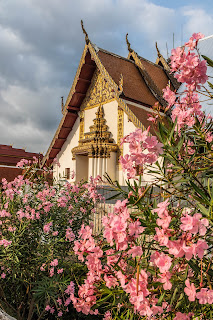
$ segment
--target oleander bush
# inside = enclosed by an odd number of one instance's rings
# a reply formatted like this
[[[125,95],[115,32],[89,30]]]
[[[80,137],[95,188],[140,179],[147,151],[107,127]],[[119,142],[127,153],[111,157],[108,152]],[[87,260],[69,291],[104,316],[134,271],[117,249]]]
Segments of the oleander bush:
[[[74,246],[74,250],[79,260],[87,265],[87,274],[83,284],[78,287],[78,292],[71,295],[72,302],[77,311],[86,314],[103,315],[103,320],[120,319],[130,320],[143,319],[172,319],[176,320],[203,319],[213,319],[213,265],[212,261],[213,229],[213,118],[201,111],[200,96],[211,101],[213,85],[209,82],[209,87],[204,87],[207,77],[207,63],[213,67],[213,61],[207,58],[203,60],[196,51],[201,34],[194,34],[185,46],[173,50],[170,60],[171,70],[180,83],[184,83],[183,92],[174,92],[168,85],[163,95],[168,104],[163,117],[159,105],[155,105],[155,112],[148,118],[155,125],[157,137],[149,135],[149,128],[143,132],[139,129],[122,139],[122,143],[129,144],[129,153],[120,159],[121,166],[127,173],[128,192],[123,191],[119,184],[108,179],[112,186],[125,200],[118,200],[111,213],[103,218],[103,233],[98,238],[93,236],[90,226],[82,226]],[[153,182],[146,185],[142,182],[143,178],[136,175],[138,166],[149,172]]]
[[[62,317],[65,313],[76,314],[70,306],[70,294],[74,292],[76,284],[80,284],[85,273],[85,266],[77,260],[73,252],[74,239],[78,239],[78,233],[82,224],[86,226],[91,223],[91,215],[94,210],[95,202],[100,198],[96,193],[95,181],[88,183],[80,183],[75,185],[56,183],[52,186],[47,183],[45,177],[50,176],[50,172],[46,169],[37,172],[37,159],[30,165],[26,159],[16,165],[25,168],[25,176],[19,176],[12,182],[2,181],[2,189],[0,193],[0,307],[18,319],[43,319],[48,318],[53,319]],[[76,319],[82,319],[82,317],[76,315]]]

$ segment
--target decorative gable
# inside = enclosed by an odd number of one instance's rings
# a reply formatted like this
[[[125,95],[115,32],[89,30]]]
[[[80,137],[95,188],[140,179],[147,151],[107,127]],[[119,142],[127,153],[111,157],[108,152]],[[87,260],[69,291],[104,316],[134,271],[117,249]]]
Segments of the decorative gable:
[[[113,91],[110,87],[109,83],[104,79],[102,75],[98,69],[96,69],[90,86],[88,90],[85,98],[82,103],[80,110],[82,111],[86,109],[94,108],[95,107],[101,103],[106,103],[111,101],[115,99]]]

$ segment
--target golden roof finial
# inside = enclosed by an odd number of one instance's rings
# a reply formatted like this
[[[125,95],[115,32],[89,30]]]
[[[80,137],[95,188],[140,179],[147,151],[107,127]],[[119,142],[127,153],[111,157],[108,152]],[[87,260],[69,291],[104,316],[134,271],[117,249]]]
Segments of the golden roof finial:
[[[128,49],[128,50],[130,53],[134,51],[132,49],[130,43],[128,39],[128,32],[126,35],[126,41]]]
[[[157,41],[155,42],[157,53],[159,58],[162,56],[159,50],[157,43]]]
[[[88,45],[90,41],[88,35],[88,34],[85,29],[84,27],[83,20],[81,20],[81,24],[82,30],[85,35],[85,41],[87,45]]]
[[[61,98],[61,112],[63,113],[64,108],[63,95]]]

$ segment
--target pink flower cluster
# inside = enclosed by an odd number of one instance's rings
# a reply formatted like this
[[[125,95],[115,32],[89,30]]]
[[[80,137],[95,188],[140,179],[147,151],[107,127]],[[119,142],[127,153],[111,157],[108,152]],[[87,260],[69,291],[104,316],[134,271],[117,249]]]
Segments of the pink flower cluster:
[[[203,36],[200,32],[196,34],[193,34],[188,43],[186,43],[184,47],[180,47],[172,50],[171,61],[171,71],[174,72],[174,75],[180,83],[185,83],[186,89],[184,92],[184,97],[178,98],[168,85],[166,89],[163,89],[163,95],[164,99],[168,102],[168,108],[175,106],[175,107],[172,111],[172,119],[174,122],[177,117],[177,123],[179,130],[184,126],[193,126],[195,122],[195,116],[202,120],[204,114],[201,110],[201,106],[199,102],[199,96],[195,91],[200,88],[200,85],[202,85],[207,81],[208,77],[206,74],[207,70],[206,62],[205,60],[201,60],[199,55],[195,51],[199,39],[203,38]],[[186,47],[189,50],[186,53]]]
[[[129,143],[129,150],[130,154],[126,154],[125,157],[121,156],[119,161],[120,161],[123,171],[127,171],[127,177],[128,179],[132,178],[136,176],[136,170],[137,166],[142,166],[146,164],[151,164],[157,161],[159,155],[163,152],[162,148],[163,144],[159,143],[156,136],[151,136],[153,137],[148,136],[149,128],[143,132],[141,129],[137,129],[132,133],[126,136],[122,139],[122,143]]]
[[[193,52],[196,47],[198,40],[204,37],[201,33],[197,34],[193,34],[188,43],[182,48],[173,49],[171,57],[171,64],[170,64],[172,72],[176,72],[175,76],[179,82],[186,83],[186,85],[190,90],[194,90],[199,87],[200,84],[204,84],[208,78],[206,75],[207,68],[205,60],[200,61],[199,55]],[[188,52],[186,54],[185,50],[186,46],[188,48]]]
[[[74,306],[78,312],[82,312],[85,314],[97,314],[99,310],[91,310],[92,306],[96,303],[96,289],[94,285],[96,281],[100,280],[100,277],[102,273],[102,267],[100,259],[103,255],[103,252],[98,245],[97,247],[92,236],[92,229],[88,226],[85,227],[83,224],[79,233],[79,238],[82,240],[75,241],[74,252],[78,256],[79,260],[84,261],[86,255],[86,264],[89,271],[83,285],[79,286],[79,290],[78,292],[79,298],[72,296],[71,297],[72,302]]]
[[[0,240],[0,246],[4,246],[5,248],[9,246],[10,244],[11,246],[12,241],[9,241],[5,239],[1,239],[3,240]]]

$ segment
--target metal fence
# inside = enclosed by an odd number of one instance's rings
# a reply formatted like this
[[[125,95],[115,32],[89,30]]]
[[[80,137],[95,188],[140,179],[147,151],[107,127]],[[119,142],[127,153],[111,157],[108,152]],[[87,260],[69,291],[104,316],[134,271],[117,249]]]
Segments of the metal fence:
[[[108,186],[103,185],[98,188],[98,193],[102,195],[105,199],[105,201],[102,201],[96,204],[95,208],[95,212],[92,214],[92,218],[93,224],[94,225],[93,230],[94,234],[100,234],[102,230],[102,220],[103,216],[107,215],[111,212],[113,212],[113,208],[117,200],[124,200],[125,198],[120,195],[120,196],[115,199],[107,200],[118,193],[118,191],[112,191],[112,189]],[[159,202],[164,201],[160,194],[161,194],[161,192],[160,187],[155,187],[155,194],[159,194],[159,197],[156,199],[158,203]],[[130,213],[135,211],[137,209],[135,208],[129,208]],[[121,188],[125,191],[128,191],[128,187],[124,186]]]

